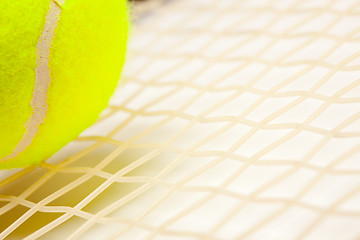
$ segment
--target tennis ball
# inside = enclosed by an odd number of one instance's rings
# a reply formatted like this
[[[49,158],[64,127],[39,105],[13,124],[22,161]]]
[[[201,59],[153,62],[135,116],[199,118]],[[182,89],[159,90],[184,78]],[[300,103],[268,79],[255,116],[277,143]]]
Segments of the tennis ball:
[[[128,20],[126,0],[0,0],[0,169],[22,167],[41,162],[52,155],[96,121],[100,113],[107,105],[110,98],[118,83],[125,56],[126,45],[128,33]]]

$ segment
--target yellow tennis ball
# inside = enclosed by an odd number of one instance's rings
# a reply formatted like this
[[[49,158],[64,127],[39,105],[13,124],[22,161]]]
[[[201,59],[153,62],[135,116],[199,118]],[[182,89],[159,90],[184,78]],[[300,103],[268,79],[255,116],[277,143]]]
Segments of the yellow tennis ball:
[[[106,106],[118,82],[124,61],[128,31],[128,20],[126,0],[0,0],[0,169],[27,166],[47,159],[70,141],[77,137],[81,132],[95,122],[101,112]]]

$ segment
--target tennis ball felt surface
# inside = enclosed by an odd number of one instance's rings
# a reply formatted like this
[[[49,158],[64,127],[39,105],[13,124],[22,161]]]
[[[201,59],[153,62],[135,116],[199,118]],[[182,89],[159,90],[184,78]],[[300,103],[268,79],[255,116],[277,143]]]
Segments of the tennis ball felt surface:
[[[106,106],[118,83],[124,61],[128,31],[128,20],[126,0],[0,0],[0,169],[22,167],[41,162],[52,155],[96,121],[100,113]]]

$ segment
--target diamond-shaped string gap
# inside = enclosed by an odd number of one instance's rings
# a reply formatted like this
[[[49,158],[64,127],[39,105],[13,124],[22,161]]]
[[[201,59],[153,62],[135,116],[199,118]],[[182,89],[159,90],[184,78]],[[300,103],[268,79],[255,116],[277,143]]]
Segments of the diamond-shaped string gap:
[[[58,212],[53,213],[51,212],[41,212],[39,211],[35,213],[25,221],[22,224],[16,228],[16,230],[9,235],[9,239],[19,239],[24,238],[28,236],[33,233],[34,229],[39,229],[54,221],[55,220],[60,218],[63,214],[64,213]]]
[[[353,239],[360,236],[359,228],[360,211],[358,204],[360,194],[359,137],[360,42],[358,14],[360,10],[358,1],[325,0],[317,1],[286,0],[222,1],[212,0],[180,1],[151,0],[134,6],[135,23],[123,78],[126,83],[117,90],[109,106],[96,124],[38,168],[0,174],[0,220],[5,219],[6,224],[1,225],[0,238],[25,237],[32,239],[43,237],[53,239],[59,236],[63,238],[150,239],[255,239],[269,238],[290,239]]]

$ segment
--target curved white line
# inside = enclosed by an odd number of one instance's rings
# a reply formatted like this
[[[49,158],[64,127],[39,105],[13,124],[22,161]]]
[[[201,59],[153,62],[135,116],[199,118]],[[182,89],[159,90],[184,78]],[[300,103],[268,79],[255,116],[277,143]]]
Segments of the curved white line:
[[[47,13],[45,25],[42,33],[40,37],[36,48],[37,52],[37,58],[36,77],[31,105],[33,110],[31,117],[28,120],[25,125],[26,130],[22,138],[10,154],[3,158],[1,161],[4,161],[15,158],[28,147],[30,146],[40,127],[44,122],[46,117],[48,108],[47,97],[48,90],[51,82],[50,67],[49,68],[50,52],[51,46],[61,11],[61,7],[65,2],[65,0],[50,0],[50,7]]]

